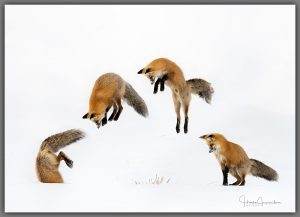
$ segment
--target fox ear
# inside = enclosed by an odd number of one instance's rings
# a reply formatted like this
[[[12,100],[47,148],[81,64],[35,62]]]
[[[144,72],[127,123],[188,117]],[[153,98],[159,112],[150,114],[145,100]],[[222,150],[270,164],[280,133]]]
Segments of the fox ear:
[[[95,113],[93,113],[90,115],[90,119],[93,119],[91,118],[95,117]]]
[[[87,113],[81,118],[86,119],[87,119],[89,114]]]
[[[208,134],[208,138],[214,138],[214,135],[210,134],[209,136]]]
[[[146,74],[150,72],[151,70],[151,68],[148,68],[145,73]]]
[[[139,70],[137,74],[142,74],[143,70],[142,68],[141,70]]]

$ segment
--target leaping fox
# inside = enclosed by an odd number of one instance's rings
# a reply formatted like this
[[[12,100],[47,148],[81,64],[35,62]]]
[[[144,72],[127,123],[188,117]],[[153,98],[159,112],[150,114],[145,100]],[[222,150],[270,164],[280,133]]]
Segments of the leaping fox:
[[[104,126],[107,122],[107,114],[109,110],[113,107],[113,111],[110,116],[108,120],[110,121],[114,120],[117,121],[123,109],[121,101],[124,100],[132,107],[134,108],[136,112],[145,117],[148,115],[148,110],[146,105],[144,101],[133,88],[130,84],[125,81],[118,75],[114,73],[107,73],[100,76],[96,81],[93,88],[89,101],[89,111],[81,118],[86,119],[88,118],[96,124],[98,129],[101,125]]]
[[[151,84],[154,84],[154,95],[158,92],[159,85],[160,87],[160,91],[164,91],[165,84],[170,87],[174,104],[175,110],[177,117],[176,128],[176,132],[179,133],[180,131],[180,127],[181,117],[180,112],[182,106],[185,116],[184,129],[184,133],[188,133],[188,123],[189,119],[188,116],[189,106],[191,98],[192,93],[197,95],[202,98],[208,103],[210,104],[212,95],[214,91],[210,83],[202,79],[191,79],[186,81],[182,71],[177,64],[170,60],[165,58],[159,58],[154,60],[138,72],[138,74],[144,74],[151,82]]]

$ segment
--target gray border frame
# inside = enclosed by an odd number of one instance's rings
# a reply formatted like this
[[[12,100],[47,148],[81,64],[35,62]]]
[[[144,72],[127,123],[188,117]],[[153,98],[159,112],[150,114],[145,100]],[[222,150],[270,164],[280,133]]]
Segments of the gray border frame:
[[[298,140],[298,129],[297,125],[298,119],[297,110],[299,101],[297,100],[299,88],[297,86],[299,79],[299,75],[297,77],[299,56],[297,54],[299,46],[297,42],[298,36],[299,26],[297,11],[300,0],[186,0],[188,1],[180,0],[127,0],[49,0],[28,0],[30,1],[22,0],[0,0],[0,21],[1,25],[0,32],[0,77],[1,89],[0,100],[1,104],[0,109],[1,127],[0,136],[2,145],[0,145],[0,151],[2,158],[0,165],[3,169],[0,172],[2,183],[0,186],[0,207],[1,211],[0,216],[4,215],[15,216],[23,215],[28,216],[34,215],[39,216],[70,216],[74,215],[78,216],[93,215],[109,216],[120,215],[129,216],[133,215],[144,216],[165,216],[169,215],[184,216],[194,216],[198,215],[205,216],[217,216],[222,215],[227,216],[232,215],[239,216],[243,215],[250,216],[271,216],[275,215],[286,216],[298,216],[298,196],[299,190],[297,184],[299,173],[299,168],[297,165],[298,162],[297,155],[299,156],[299,149],[297,148]],[[295,56],[296,58],[295,67],[296,71],[295,78],[296,95],[295,98],[296,102],[295,106],[296,116],[295,124],[296,136],[296,151],[295,155],[296,163],[296,175],[295,179],[296,187],[295,197],[296,201],[296,213],[23,213],[4,213],[5,201],[5,181],[4,177],[5,171],[4,164],[5,166],[5,36],[5,14],[4,5],[12,5],[15,4],[22,4],[26,5],[35,4],[42,4],[46,5],[53,4],[65,5],[84,4],[94,5],[109,4],[141,4],[145,5],[156,4],[174,4],[181,5],[188,4],[192,5],[205,4],[220,4],[224,5],[229,4],[240,4],[244,5],[259,4],[291,4],[296,5],[296,20],[295,24],[296,32],[295,38],[296,42]]]

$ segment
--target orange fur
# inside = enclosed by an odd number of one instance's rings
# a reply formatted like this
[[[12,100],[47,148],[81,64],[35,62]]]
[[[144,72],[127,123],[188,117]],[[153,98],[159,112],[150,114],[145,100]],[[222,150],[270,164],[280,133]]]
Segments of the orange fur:
[[[213,152],[221,167],[223,174],[223,186],[228,184],[227,178],[227,174],[229,173],[236,178],[236,182],[235,182],[230,185],[245,185],[245,179],[248,174],[251,174],[259,177],[264,178],[270,181],[275,181],[278,179],[278,175],[276,171],[270,167],[259,161],[254,159],[250,159],[243,148],[239,145],[229,141],[221,134],[217,133],[210,134],[204,135],[199,138],[204,139],[209,147],[211,153]]]

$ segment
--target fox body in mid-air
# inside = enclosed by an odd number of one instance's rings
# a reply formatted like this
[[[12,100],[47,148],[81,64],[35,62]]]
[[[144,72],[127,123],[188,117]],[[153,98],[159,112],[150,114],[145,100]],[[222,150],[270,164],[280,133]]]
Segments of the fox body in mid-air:
[[[61,161],[64,160],[68,167],[73,168],[73,162],[62,150],[57,156],[56,154],[60,149],[77,141],[84,138],[85,134],[82,131],[73,129],[66,131],[53,135],[44,140],[40,148],[36,161],[36,169],[38,178],[40,182],[47,183],[63,183],[63,179],[58,169]]]
[[[209,152],[214,154],[220,165],[222,170],[223,176],[223,185],[228,185],[228,173],[229,173],[236,178],[236,182],[235,182],[230,185],[245,185],[245,178],[247,174],[252,174],[252,175],[266,179],[270,181],[277,181],[278,175],[276,171],[270,167],[259,161],[254,159],[249,159],[249,158],[243,148],[237,144],[228,141],[223,135],[216,133],[201,136],[200,138],[205,140],[209,148]]]
[[[165,84],[170,87],[174,104],[175,110],[177,117],[176,128],[176,132],[179,133],[180,131],[180,124],[181,118],[180,111],[182,106],[185,117],[184,128],[184,132],[187,133],[188,131],[188,116],[189,106],[191,98],[191,93],[198,95],[204,99],[207,103],[211,103],[211,97],[214,91],[209,82],[202,79],[191,79],[186,81],[184,75],[182,71],[177,64],[168,59],[164,58],[160,58],[154,60],[145,67],[138,72],[138,74],[143,74],[148,77],[153,85],[154,83],[154,94],[158,92],[158,88],[160,88],[160,91],[164,91]]]
[[[107,123],[107,114],[109,110],[113,107],[113,111],[110,116],[108,120],[110,121],[114,120],[117,121],[123,109],[121,101],[125,100],[128,104],[134,108],[136,112],[145,117],[148,115],[148,110],[146,105],[144,101],[133,88],[130,84],[125,81],[118,75],[114,73],[107,73],[100,76],[96,81],[93,88],[89,101],[89,111],[83,117],[83,119],[89,119],[95,123],[99,129],[102,123],[102,126]]]

